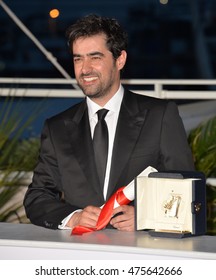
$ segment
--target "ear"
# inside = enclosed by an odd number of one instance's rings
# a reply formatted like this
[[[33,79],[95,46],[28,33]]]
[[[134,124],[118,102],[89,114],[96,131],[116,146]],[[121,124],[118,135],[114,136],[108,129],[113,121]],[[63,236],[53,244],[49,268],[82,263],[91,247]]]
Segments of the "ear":
[[[124,69],[123,68],[125,65],[127,57],[127,53],[124,49],[121,53],[121,55],[117,58],[116,63],[116,64],[118,68],[118,70]]]

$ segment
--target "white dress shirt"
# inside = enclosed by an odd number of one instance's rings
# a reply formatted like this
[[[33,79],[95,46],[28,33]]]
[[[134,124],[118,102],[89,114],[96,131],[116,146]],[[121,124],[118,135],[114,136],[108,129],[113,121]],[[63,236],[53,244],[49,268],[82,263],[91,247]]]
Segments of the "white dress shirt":
[[[124,93],[124,89],[123,88],[121,84],[118,90],[114,96],[106,103],[104,107],[101,107],[90,99],[91,98],[87,97],[87,103],[89,119],[90,126],[91,130],[91,135],[93,139],[94,130],[98,120],[97,113],[97,111],[104,108],[110,111],[105,115],[105,120],[107,124],[109,136],[109,139],[108,154],[106,170],[104,184],[104,188],[103,192],[104,198],[106,201],[106,197],[108,188],[110,172],[112,155],[113,146],[116,129],[119,113]],[[59,226],[59,229],[71,229],[65,226],[71,217],[75,212],[82,211],[82,209],[75,211],[66,217]]]
[[[123,98],[124,90],[122,86],[120,86],[119,89],[115,95],[107,102],[103,108],[109,110],[105,117],[105,120],[107,124],[109,136],[109,140],[107,164],[106,169],[104,184],[104,198],[106,201],[106,197],[108,188],[109,179],[111,164],[113,146],[116,128],[120,109],[122,100]],[[91,132],[92,137],[93,139],[94,130],[98,120],[97,113],[98,110],[103,109],[100,106],[87,97],[87,102]]]

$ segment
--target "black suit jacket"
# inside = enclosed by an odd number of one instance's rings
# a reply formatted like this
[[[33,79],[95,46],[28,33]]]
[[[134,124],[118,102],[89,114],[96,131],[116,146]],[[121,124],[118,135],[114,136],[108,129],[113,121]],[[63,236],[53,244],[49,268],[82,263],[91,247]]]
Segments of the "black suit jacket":
[[[45,123],[42,133],[40,154],[38,163],[35,169],[32,183],[29,187],[24,200],[27,217],[35,224],[55,229],[68,214],[77,209],[90,205],[101,206],[104,202],[103,193],[99,185],[94,158],[86,100],[49,119]],[[193,162],[185,131],[175,103],[146,96],[139,95],[125,90],[116,130],[107,198],[121,186],[125,186],[149,165],[160,171],[175,170],[194,170]]]

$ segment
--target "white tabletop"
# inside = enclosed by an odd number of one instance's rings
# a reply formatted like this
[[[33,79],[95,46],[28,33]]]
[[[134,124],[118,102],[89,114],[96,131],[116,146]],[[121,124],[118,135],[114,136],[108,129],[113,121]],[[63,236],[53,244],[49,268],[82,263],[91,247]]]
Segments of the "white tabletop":
[[[0,259],[75,259],[79,260],[84,259],[147,259],[211,259],[216,259],[216,236],[204,236],[190,237],[181,239],[171,238],[158,238],[152,237],[146,232],[141,231],[137,232],[122,232],[115,230],[108,229],[96,232],[84,234],[81,236],[71,236],[70,230],[51,230],[29,224],[0,223]]]

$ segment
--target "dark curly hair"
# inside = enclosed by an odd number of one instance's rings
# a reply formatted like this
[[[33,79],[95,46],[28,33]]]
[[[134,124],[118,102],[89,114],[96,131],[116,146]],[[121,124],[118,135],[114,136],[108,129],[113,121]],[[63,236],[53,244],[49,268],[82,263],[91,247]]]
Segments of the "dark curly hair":
[[[68,40],[68,45],[72,51],[72,46],[74,41],[81,37],[88,37],[99,34],[105,34],[107,39],[106,44],[109,50],[113,55],[114,59],[116,59],[120,56],[122,51],[127,49],[127,45],[128,37],[126,32],[122,28],[116,19],[98,16],[99,15],[88,15],[78,20],[66,30],[66,36]]]

